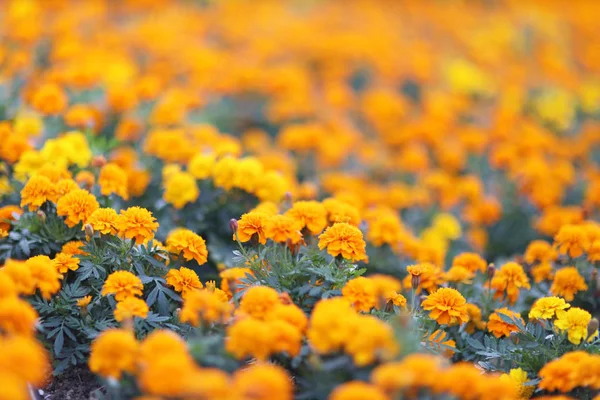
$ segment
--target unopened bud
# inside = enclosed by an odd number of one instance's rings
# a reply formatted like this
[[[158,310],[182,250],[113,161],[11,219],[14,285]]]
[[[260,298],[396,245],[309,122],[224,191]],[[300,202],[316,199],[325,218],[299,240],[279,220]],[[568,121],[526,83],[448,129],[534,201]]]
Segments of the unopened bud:
[[[514,331],[510,333],[509,337],[512,343],[516,345],[517,344],[519,343],[519,333],[515,331]]]
[[[279,294],[279,298],[282,304],[286,305],[293,304],[293,302],[289,294],[289,293],[286,292]]]
[[[238,228],[238,221],[236,219],[232,218],[229,222],[229,226],[233,233],[236,233]]]
[[[595,336],[599,328],[600,324],[598,320],[599,319],[594,318],[589,321],[587,328],[588,338]]]
[[[46,215],[42,210],[38,210],[36,213],[39,218],[43,223],[46,219]]]
[[[420,283],[420,275],[411,275],[411,283],[412,289],[416,290],[418,287]]]
[[[285,200],[286,202],[291,204],[293,200],[293,198],[292,193],[288,191],[288,192],[285,193]]]
[[[88,237],[93,237],[94,235],[94,230],[91,224],[85,224],[84,227],[85,232]]]
[[[495,273],[495,265],[494,263],[490,263],[487,268],[487,273],[488,279],[492,279]]]
[[[91,163],[92,167],[100,167],[104,166],[107,162],[106,158],[104,156],[100,155],[99,155],[92,158]]]
[[[597,269],[594,268],[591,273],[591,277],[592,281],[596,281],[598,277],[598,274]]]

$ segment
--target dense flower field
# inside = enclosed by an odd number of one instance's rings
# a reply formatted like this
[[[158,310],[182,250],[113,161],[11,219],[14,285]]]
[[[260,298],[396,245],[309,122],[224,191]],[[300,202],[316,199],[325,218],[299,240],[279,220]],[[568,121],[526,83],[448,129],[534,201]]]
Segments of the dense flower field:
[[[600,399],[600,347],[598,313],[600,309],[600,165],[600,1],[308,1],[8,0],[0,4],[0,400],[22,400],[41,393],[51,400],[74,398],[50,389],[68,375],[85,370],[93,390],[78,398],[282,400],[293,399],[368,400],[423,399]]]

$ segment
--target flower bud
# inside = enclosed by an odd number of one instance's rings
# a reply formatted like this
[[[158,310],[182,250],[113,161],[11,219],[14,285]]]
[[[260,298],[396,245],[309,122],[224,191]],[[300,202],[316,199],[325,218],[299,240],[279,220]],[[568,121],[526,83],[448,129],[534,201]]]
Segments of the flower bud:
[[[100,155],[99,155],[92,158],[91,163],[92,167],[100,167],[104,166],[107,162],[106,158],[104,156]]]
[[[488,279],[492,279],[495,273],[495,264],[493,263],[491,263],[488,265],[487,272]]]
[[[288,192],[285,193],[285,201],[290,204],[293,202],[293,198],[292,193],[288,191]]]
[[[412,289],[416,290],[418,287],[420,283],[420,275],[411,275],[411,283]]]
[[[595,335],[597,332],[599,328],[600,324],[598,320],[599,319],[594,318],[589,321],[587,328],[588,339],[589,338]]]
[[[232,218],[229,222],[229,226],[233,233],[236,233],[238,228],[238,221],[236,219]]]
[[[46,215],[42,210],[38,210],[36,213],[38,217],[39,217],[42,222],[45,222],[46,220]]]
[[[89,237],[93,237],[95,232],[94,231],[93,226],[92,228],[91,224],[85,224],[84,226],[84,230],[87,236]]]

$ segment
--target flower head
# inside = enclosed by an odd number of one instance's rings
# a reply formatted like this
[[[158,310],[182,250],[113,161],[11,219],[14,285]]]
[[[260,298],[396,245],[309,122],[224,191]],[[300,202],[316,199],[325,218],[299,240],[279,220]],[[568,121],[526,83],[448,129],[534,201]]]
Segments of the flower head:
[[[148,306],[144,300],[134,297],[130,296],[121,301],[117,303],[114,313],[115,320],[121,322],[125,320],[131,319],[134,317],[146,318],[149,310]]]
[[[182,254],[183,258],[188,261],[193,259],[200,265],[206,263],[208,255],[208,252],[206,248],[206,244],[203,238],[190,230],[183,228],[178,228],[174,230],[167,236],[166,243],[167,250],[171,253],[176,254]]]
[[[4,333],[10,335],[19,335],[31,337],[34,333],[35,325],[38,315],[34,308],[27,302],[17,297],[7,297],[5,298],[0,298],[0,330]]]
[[[266,222],[264,231],[266,238],[278,243],[285,243],[289,241],[292,245],[301,242],[303,238],[301,233],[297,228],[297,224],[294,219],[286,215],[272,215]]]
[[[562,331],[566,331],[570,342],[577,345],[588,336],[588,325],[592,317],[590,313],[578,307],[573,307],[560,315],[555,322],[555,326]]]
[[[378,295],[377,287],[374,281],[365,277],[358,277],[348,281],[342,289],[342,293],[343,297],[349,300],[349,301],[357,311],[368,312],[377,305]]]
[[[91,225],[95,232],[99,232],[102,234],[110,235],[114,235],[117,231],[116,224],[118,216],[115,210],[111,208],[98,208],[91,214],[87,220],[87,223]]]
[[[518,331],[518,327],[514,324],[503,321],[505,320],[499,315],[502,314],[506,318],[515,319],[520,320],[524,325],[524,322],[519,314],[511,311],[507,308],[502,308],[496,310],[490,315],[488,325],[487,323],[488,330],[494,334],[498,338],[505,336],[509,336],[511,332]]]
[[[580,256],[589,248],[590,244],[589,239],[583,226],[571,224],[563,225],[553,239],[558,246],[558,249],[561,254],[567,254],[572,258],[576,258]]]
[[[187,203],[192,203],[198,199],[200,192],[197,186],[195,177],[191,174],[187,172],[183,172],[179,171],[174,173],[165,180],[165,189],[163,197],[166,202],[173,205],[177,209],[182,209]]]
[[[121,375],[126,372],[132,374],[135,370],[139,346],[133,334],[129,331],[118,329],[109,329],[102,332],[93,342],[90,348],[90,356],[88,362],[89,367],[91,371],[101,376],[108,378],[120,379]]]
[[[522,266],[514,262],[508,262],[502,266],[499,270],[496,271],[491,281],[491,289],[496,290],[495,297],[500,299],[504,297],[505,293],[508,299],[511,303],[515,303],[519,295],[520,288],[530,289],[530,285],[529,280],[522,267]]]
[[[57,253],[53,261],[57,269],[60,274],[65,274],[68,270],[75,271],[79,268],[80,259],[66,253]]]
[[[360,400],[364,399],[375,400],[387,400],[388,398],[384,392],[376,386],[371,384],[360,381],[351,381],[335,387],[328,400]]]
[[[281,302],[278,292],[274,289],[266,286],[253,286],[246,291],[240,302],[239,310],[244,313],[258,319],[265,319],[270,312],[278,305],[282,303]]]
[[[92,297],[88,295],[81,298],[76,301],[76,305],[81,308],[83,308],[87,307],[90,303],[92,299]]]
[[[116,222],[116,226],[118,231],[119,236],[135,240],[136,244],[145,244],[154,237],[154,233],[158,228],[158,224],[150,211],[144,208],[133,206],[135,207],[130,207],[126,210],[122,210]]]
[[[241,243],[250,241],[255,234],[259,243],[265,244],[267,239],[265,232],[265,230],[269,216],[261,212],[257,212],[253,211],[242,215],[238,222],[237,237]],[[236,233],[234,233],[233,240],[236,240]]]
[[[21,191],[21,207],[28,206],[31,211],[36,210],[47,201],[53,199],[55,196],[55,186],[47,177],[36,174],[29,179]]]
[[[563,297],[568,301],[572,301],[576,293],[589,289],[583,277],[579,273],[576,267],[566,267],[558,270],[556,273],[550,290],[552,294]]]
[[[319,237],[319,241],[318,245],[320,250],[327,248],[327,252],[334,257],[340,255],[346,259],[354,261],[364,260],[367,258],[366,251],[366,243],[364,242],[362,232],[357,228],[347,223],[337,223],[327,228]]]
[[[128,188],[128,177],[126,172],[121,167],[114,163],[107,163],[101,168],[98,180],[98,184],[100,185],[100,191],[103,196],[108,196],[114,193],[127,201],[129,197]]]
[[[306,228],[311,234],[316,235],[322,232],[327,224],[327,212],[324,205],[316,201],[297,201],[292,206],[286,213],[286,214],[294,219],[297,223],[297,228],[300,230]]]
[[[232,306],[227,299],[222,297],[218,293],[207,290],[192,290],[187,293],[184,300],[184,304],[179,317],[182,322],[187,322],[194,326],[199,326],[201,322],[210,323],[222,323],[228,320],[232,311]]]
[[[109,294],[114,294],[117,301],[122,301],[128,297],[140,296],[142,295],[143,285],[139,277],[128,271],[116,271],[109,275],[104,284],[102,291],[102,295],[105,296]]]
[[[247,368],[236,371],[233,377],[233,385],[232,389],[235,397],[240,398],[258,400],[292,400],[293,396],[293,384],[285,369],[275,365],[263,363],[251,365]]]
[[[30,270],[35,285],[40,291],[43,297],[48,300],[56,293],[60,290],[61,286],[59,273],[53,261],[48,257],[43,255],[39,255],[30,258],[25,262],[25,266]]]
[[[83,189],[77,189],[70,192],[63,197],[60,198],[57,203],[57,215],[66,217],[65,222],[69,227],[73,227],[81,222],[86,222],[89,217],[95,210],[99,208],[99,205],[94,195]]]
[[[538,299],[533,305],[529,313],[529,319],[552,319],[555,317],[559,318],[559,317],[564,315],[566,309],[570,308],[570,304],[566,303],[564,299],[557,297],[544,297]]]
[[[469,318],[468,316],[465,298],[457,290],[450,288],[441,288],[428,296],[426,300],[422,303],[423,309],[430,311],[430,318],[435,319],[439,324],[448,325],[453,325],[468,322]]]
[[[181,267],[178,269],[173,269],[169,270],[165,277],[167,284],[173,287],[175,291],[179,292],[185,297],[189,292],[197,289],[201,289],[203,286],[194,270],[185,267]]]

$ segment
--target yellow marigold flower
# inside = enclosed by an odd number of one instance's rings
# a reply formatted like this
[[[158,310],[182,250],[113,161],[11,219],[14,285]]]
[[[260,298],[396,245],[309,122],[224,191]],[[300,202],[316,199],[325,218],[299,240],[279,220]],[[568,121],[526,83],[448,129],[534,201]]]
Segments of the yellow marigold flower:
[[[509,336],[511,332],[520,330],[516,325],[505,322],[499,315],[502,314],[514,319],[520,320],[524,325],[524,322],[519,314],[511,311],[507,308],[500,308],[490,315],[487,325],[488,330],[494,334],[498,338],[505,336]]]
[[[192,158],[188,164],[188,171],[197,179],[203,180],[208,178],[211,176],[212,170],[216,160],[216,156],[212,153],[199,153]]]
[[[260,400],[292,400],[293,396],[293,384],[285,369],[275,365],[262,363],[252,365],[247,368],[236,371],[233,378],[232,390],[234,394],[233,398]]]
[[[454,282],[458,283],[471,284],[473,279],[475,275],[472,271],[462,266],[452,266],[445,274],[445,279],[449,282]]]
[[[395,340],[393,330],[391,326],[371,315],[362,315],[358,317],[353,334],[348,336],[345,346],[345,351],[352,356],[354,363],[358,366],[364,366],[370,364],[378,359],[388,360],[393,359],[399,350],[399,347]]]
[[[529,319],[552,319],[556,316],[558,318],[564,315],[566,309],[570,308],[570,304],[566,303],[564,299],[557,297],[545,297],[537,300],[533,305],[529,313]]]
[[[27,182],[21,191],[21,201],[20,206],[22,207],[27,206],[32,211],[36,210],[47,201],[55,197],[55,186],[47,177],[40,175],[33,175]]]
[[[445,238],[451,240],[455,240],[461,237],[462,231],[460,223],[453,214],[446,213],[442,213],[435,216],[432,222],[432,227],[441,234]]]
[[[240,302],[239,311],[240,311],[257,319],[265,319],[268,315],[277,305],[282,304],[278,293],[275,289],[265,286],[254,286],[246,290]]]
[[[141,296],[143,292],[143,284],[139,277],[128,271],[116,271],[109,275],[104,284],[102,291],[102,295],[105,296],[109,294],[115,294],[115,299],[119,302],[129,297]]]
[[[72,255],[64,253],[57,253],[53,261],[55,266],[60,274],[65,274],[68,270],[75,271],[79,268],[79,264],[80,260]]]
[[[118,216],[115,210],[111,208],[99,208],[91,214],[87,220],[87,223],[91,225],[95,232],[99,232],[106,235],[114,235],[117,231],[116,224]]]
[[[462,267],[474,273],[478,272],[485,272],[488,265],[484,259],[479,255],[475,253],[470,253],[466,252],[458,255],[454,258],[452,263],[452,267]]]
[[[551,293],[557,296],[562,296],[568,301],[572,301],[577,293],[589,289],[583,277],[579,273],[576,267],[566,267],[558,270],[555,275],[552,285],[550,289]]]
[[[561,254],[567,254],[572,258],[576,258],[582,255],[589,248],[590,244],[589,239],[583,226],[579,225],[568,224],[561,227],[557,234],[555,235],[554,240]]]
[[[42,387],[47,383],[48,375],[51,371],[48,355],[44,347],[33,338],[16,335],[12,335],[4,337],[0,337],[0,354],[2,354],[0,361],[0,371],[13,373],[15,380],[22,380],[38,387]],[[3,398],[12,400],[18,398],[8,396],[3,386],[2,392]]]
[[[232,305],[225,299],[217,293],[206,290],[191,290],[186,294],[183,305],[179,317],[182,322],[187,322],[194,326],[199,326],[201,322],[209,323],[223,323],[229,319],[232,311]]]
[[[290,216],[297,222],[299,231],[305,228],[313,235],[316,235],[322,232],[327,225],[327,212],[324,205],[316,201],[296,201],[286,213],[286,215]]]
[[[531,287],[527,276],[524,271],[522,266],[514,262],[508,262],[495,272],[494,276],[491,281],[491,289],[495,290],[495,298],[502,299],[506,293],[509,302],[514,304],[518,298],[520,289],[523,288],[530,289]]]
[[[70,192],[66,195],[58,200],[57,205],[57,215],[66,217],[65,222],[69,227],[73,227],[81,222],[86,222],[89,217],[95,210],[99,208],[99,205],[94,195],[83,189],[77,189]]]
[[[165,190],[162,198],[168,203],[173,205],[177,209],[183,208],[186,204],[195,202],[199,198],[200,192],[197,186],[195,177],[191,174],[186,172],[176,172],[166,179],[165,184]]]
[[[29,303],[17,297],[8,297],[4,298],[0,298],[0,330],[7,335],[12,335],[33,336],[35,328],[35,324],[38,317],[37,313]]]
[[[266,214],[259,212],[248,212],[250,213],[243,214],[238,222],[237,237],[241,243],[250,241],[254,235],[256,235],[258,242],[265,245],[267,238],[265,232],[267,222],[270,217]],[[233,235],[233,240],[236,240],[236,234]]]
[[[273,202],[267,201],[263,201],[256,206],[250,211],[256,212],[260,212],[271,216],[276,215],[279,213],[279,208],[277,204]]]
[[[533,240],[528,246],[524,254],[524,259],[528,264],[541,263],[545,263],[556,260],[558,256],[556,251],[551,244],[543,240]]]
[[[468,322],[468,316],[465,298],[456,290],[451,288],[441,288],[428,296],[427,298],[422,304],[423,309],[430,311],[430,318],[435,319],[439,324],[448,325],[453,325]]]
[[[117,303],[114,313],[115,320],[120,322],[131,319],[134,317],[146,318],[149,310],[148,306],[144,300],[134,297],[126,297],[125,299]]]
[[[320,354],[326,354],[340,350],[356,329],[356,325],[359,320],[356,312],[351,306],[347,300],[339,298],[334,298],[321,300],[315,305],[310,318],[309,328],[307,332],[307,336],[312,347]]]
[[[37,255],[39,256],[32,257],[25,261],[25,266],[30,270],[32,278],[43,297],[48,301],[53,295],[59,291],[61,287],[60,280],[60,276],[53,262],[49,257],[42,255]]]
[[[74,190],[80,189],[76,182],[71,179],[60,179],[55,185],[55,197],[51,201],[56,203],[62,197]]]
[[[198,368],[193,360],[186,354],[175,353],[167,356],[160,357],[147,364],[140,372],[138,378],[138,382],[143,392],[158,397],[151,397],[152,399],[159,398],[195,398],[188,395],[195,379],[203,379],[197,376]]]
[[[297,224],[294,219],[286,215],[273,215],[268,218],[265,225],[264,232],[266,238],[278,243],[285,243],[289,241],[292,245],[301,242],[303,239],[301,232],[297,228]]]
[[[174,290],[180,293],[185,297],[190,291],[204,288],[198,277],[198,276],[194,270],[185,267],[181,267],[178,269],[173,269],[169,270],[165,277],[168,285],[173,286]]]
[[[336,387],[330,395],[328,400],[388,400],[388,396],[376,386],[371,384],[360,381],[351,381]]]
[[[534,385],[529,386],[525,386],[525,384],[528,380],[527,372],[519,368],[514,369],[510,369],[509,374],[502,374],[499,379],[506,379],[514,384],[518,392],[518,399],[529,399],[533,393],[535,389]]]
[[[482,311],[478,306],[474,304],[468,303],[467,306],[467,312],[469,319],[465,329],[469,334],[473,334],[477,330],[485,330],[487,323],[482,320]]]
[[[187,394],[192,398],[207,399],[228,399],[232,391],[230,379],[227,373],[219,369],[213,368],[197,368],[193,370],[192,377],[185,392]]]
[[[424,273],[428,271],[430,269],[431,265],[426,263],[424,263],[420,264],[410,265],[406,267],[408,273],[413,276],[420,276]]]
[[[61,252],[66,254],[77,255],[87,255],[86,251],[81,250],[84,245],[85,244],[81,241],[71,241],[64,244],[61,249]]]
[[[89,367],[92,372],[106,378],[120,379],[123,373],[134,373],[136,366],[139,346],[132,332],[120,329],[109,329],[102,332],[93,342],[90,348],[90,356],[88,362]]]
[[[358,312],[368,312],[377,305],[378,297],[378,289],[374,281],[368,278],[363,277],[359,277],[348,281],[342,289],[342,296],[347,299]]]
[[[327,228],[319,237],[319,241],[318,245],[320,250],[327,248],[327,252],[334,257],[341,256],[352,261],[358,261],[367,259],[366,250],[366,243],[364,242],[362,232],[357,228],[347,223],[337,223]]]
[[[229,190],[233,188],[233,183],[237,174],[237,171],[239,167],[239,161],[233,157],[227,156],[222,158],[217,161],[212,169],[212,173],[213,179],[215,186],[220,187],[226,190]]]
[[[375,217],[367,219],[368,223],[367,236],[368,241],[375,246],[379,247],[386,244],[394,249],[406,235],[406,231],[396,212],[381,212],[377,209]]]
[[[169,252],[177,255],[182,254],[184,259],[189,261],[193,259],[200,265],[206,263],[208,255],[206,244],[203,238],[190,230],[182,228],[177,228],[169,233],[166,240],[166,247]]]
[[[555,322],[555,326],[562,331],[566,331],[568,335],[568,340],[572,343],[577,345],[588,336],[588,330],[587,332],[588,325],[592,317],[590,313],[578,307],[572,307],[564,313],[559,316]]]
[[[107,163],[101,168],[98,180],[98,184],[100,185],[100,191],[103,196],[108,196],[114,193],[125,200],[129,200],[128,185],[128,179],[127,174],[119,165],[112,163]]]
[[[81,308],[83,308],[87,307],[90,303],[92,299],[92,297],[88,295],[89,296],[85,296],[77,300],[76,305]]]
[[[150,240],[154,238],[154,234],[158,227],[159,226],[151,212],[144,208],[133,206],[135,207],[130,207],[126,210],[122,210],[116,222],[116,226],[118,231],[119,236],[130,239],[134,239],[137,244],[145,244]]]

